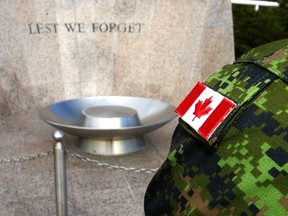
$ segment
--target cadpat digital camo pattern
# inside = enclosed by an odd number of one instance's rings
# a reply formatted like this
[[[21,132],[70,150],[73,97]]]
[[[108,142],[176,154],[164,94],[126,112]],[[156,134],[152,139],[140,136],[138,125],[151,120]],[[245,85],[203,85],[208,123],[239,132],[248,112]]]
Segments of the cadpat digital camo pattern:
[[[206,143],[187,125],[181,120],[174,132],[170,151],[166,160],[150,182],[145,195],[145,215],[244,215],[266,215],[277,216],[288,215],[288,40],[283,40],[256,48],[241,57],[232,65],[225,66],[206,81],[206,85],[228,97],[238,104],[238,108],[224,121],[211,139]]]

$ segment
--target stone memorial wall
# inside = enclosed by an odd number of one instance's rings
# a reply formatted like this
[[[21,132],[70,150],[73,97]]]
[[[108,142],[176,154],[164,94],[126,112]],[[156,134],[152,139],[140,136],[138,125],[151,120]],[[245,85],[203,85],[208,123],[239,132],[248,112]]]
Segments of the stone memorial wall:
[[[190,91],[197,81],[203,81],[211,74],[226,64],[232,63],[234,59],[232,13],[230,0],[35,0],[0,0],[0,175],[1,190],[0,203],[1,215],[56,215],[55,203],[54,166],[52,152],[55,142],[51,136],[56,130],[39,118],[38,112],[40,108],[56,102],[80,97],[113,95],[146,97],[164,101],[177,106]],[[142,151],[122,157],[95,157],[99,163],[86,163],[71,155],[78,141],[73,136],[65,135],[65,143],[68,150],[66,156],[68,187],[68,215],[124,215],[143,216],[143,199],[147,186],[155,171],[166,159],[174,129],[177,122],[176,118],[168,124],[146,136],[149,147]],[[134,173],[133,166],[137,170],[145,173]]]
[[[0,4],[0,21],[1,25],[0,40],[0,112],[1,120],[16,113],[36,109],[61,100],[87,96],[118,95],[139,96],[163,100],[176,106],[191,89],[197,81],[202,81],[225,64],[231,63],[234,59],[234,53],[232,15],[230,0],[219,1],[207,0],[140,0],[44,0],[28,1],[16,0],[12,1],[2,0]]]

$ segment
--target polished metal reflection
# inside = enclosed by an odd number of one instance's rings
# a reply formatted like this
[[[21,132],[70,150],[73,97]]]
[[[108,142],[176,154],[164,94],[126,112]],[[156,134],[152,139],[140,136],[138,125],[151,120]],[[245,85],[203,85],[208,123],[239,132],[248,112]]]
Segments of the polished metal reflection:
[[[84,127],[88,127],[102,129],[117,129],[130,127],[137,126],[141,126],[140,121],[136,110],[131,108],[120,106],[93,106],[95,107],[90,107],[82,111],[82,116],[80,121],[80,125]]]
[[[68,100],[52,104],[40,110],[40,117],[46,122],[63,131],[80,137],[80,142],[76,145],[79,149],[87,153],[106,155],[115,155],[131,153],[142,149],[146,147],[145,139],[142,134],[150,132],[162,126],[170,121],[175,117],[174,106],[158,100],[138,97],[118,96],[101,96],[97,97],[92,97]]]

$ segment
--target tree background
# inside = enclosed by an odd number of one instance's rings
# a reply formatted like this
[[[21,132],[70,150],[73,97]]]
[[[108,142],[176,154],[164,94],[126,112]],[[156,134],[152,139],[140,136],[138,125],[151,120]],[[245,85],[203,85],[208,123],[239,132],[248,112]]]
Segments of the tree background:
[[[234,35],[235,45],[235,55],[236,59],[244,53],[250,49],[266,43],[286,38],[288,38],[288,0],[276,0],[280,3],[280,7],[262,7],[260,6],[258,11],[255,11],[255,6],[253,6],[234,4],[232,5],[233,15]]]

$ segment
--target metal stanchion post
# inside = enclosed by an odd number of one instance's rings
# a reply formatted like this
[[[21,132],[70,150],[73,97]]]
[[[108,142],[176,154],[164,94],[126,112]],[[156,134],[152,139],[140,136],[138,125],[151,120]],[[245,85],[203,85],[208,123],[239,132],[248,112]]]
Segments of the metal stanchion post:
[[[55,182],[56,202],[56,215],[59,216],[67,216],[68,214],[67,199],[67,181],[66,177],[65,156],[65,147],[63,142],[64,140],[64,133],[61,131],[56,131],[53,136],[54,139],[56,143],[55,142],[54,151],[54,160],[55,178]]]

